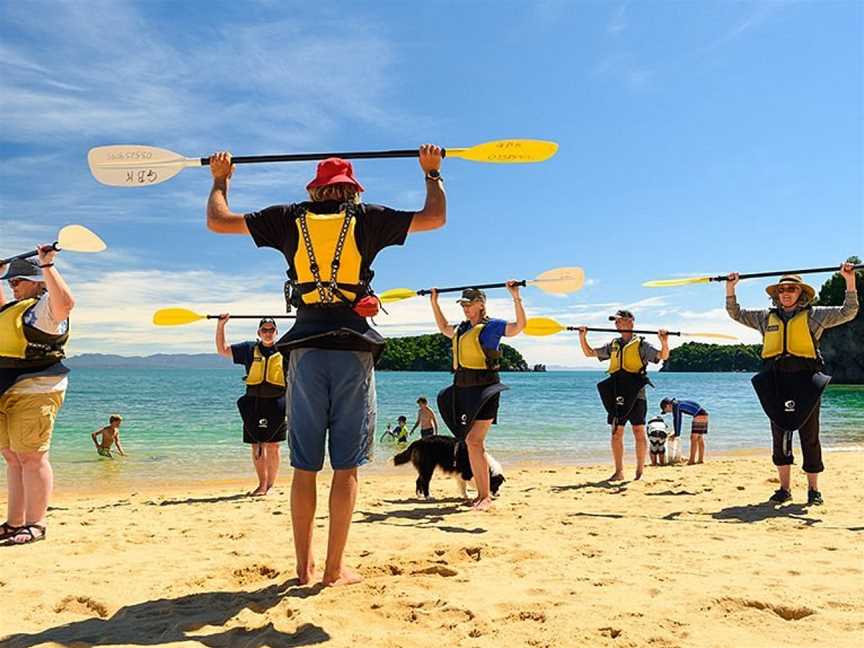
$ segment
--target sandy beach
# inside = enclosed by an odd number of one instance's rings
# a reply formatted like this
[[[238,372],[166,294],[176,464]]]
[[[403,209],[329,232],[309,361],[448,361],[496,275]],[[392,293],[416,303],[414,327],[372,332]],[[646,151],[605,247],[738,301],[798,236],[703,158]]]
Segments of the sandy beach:
[[[349,588],[298,587],[294,577],[287,475],[270,497],[254,500],[236,494],[241,485],[215,482],[192,491],[176,488],[104,495],[57,493],[50,513],[49,541],[2,551],[0,645],[13,647],[45,645],[300,646],[636,646],[857,646],[864,631],[862,475],[862,453],[829,453],[822,487],[827,505],[807,511],[805,476],[794,470],[794,504],[776,508],[763,503],[776,487],[769,458],[752,456],[713,460],[703,466],[647,468],[644,481],[608,485],[609,467],[504,466],[508,479],[492,513],[471,512],[455,499],[452,481],[435,476],[432,501],[415,500],[413,469],[364,477],[347,556],[366,580]],[[322,513],[316,540],[322,563],[326,517]],[[319,507],[328,501],[324,476],[319,482]]]

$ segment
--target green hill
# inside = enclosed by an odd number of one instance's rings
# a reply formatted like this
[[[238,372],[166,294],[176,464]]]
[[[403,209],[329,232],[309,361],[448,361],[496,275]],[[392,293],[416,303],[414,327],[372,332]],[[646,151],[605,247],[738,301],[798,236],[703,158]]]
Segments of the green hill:
[[[423,335],[397,338],[388,338],[386,348],[379,361],[377,368],[381,370],[416,371],[449,371],[451,367],[451,340],[440,334]],[[504,357],[501,358],[501,371],[530,371],[527,363],[517,350],[505,344],[500,345]]]

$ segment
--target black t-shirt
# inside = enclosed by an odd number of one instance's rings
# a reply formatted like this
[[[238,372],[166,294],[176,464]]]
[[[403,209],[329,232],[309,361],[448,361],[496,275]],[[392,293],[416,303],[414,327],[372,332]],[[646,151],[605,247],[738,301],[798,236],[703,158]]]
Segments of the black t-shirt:
[[[384,340],[369,328],[367,321],[349,308],[316,309],[302,306],[298,309],[298,317],[294,325],[279,342],[280,348],[296,348],[305,347],[368,351],[379,352]],[[336,200],[272,206],[261,211],[245,214],[245,222],[257,247],[270,247],[282,252],[294,276],[292,264],[300,239],[296,219],[305,209],[317,214],[337,214],[342,206]],[[366,265],[371,265],[377,254],[386,247],[404,244],[415,212],[399,211],[378,205],[364,204],[356,209],[355,242]]]
[[[253,362],[254,349],[258,342],[252,341],[246,341],[231,345],[232,357],[234,364],[244,365],[247,376]],[[275,386],[262,383],[262,385],[256,386],[247,386],[247,393],[252,393],[264,397],[279,397],[285,394],[283,390]],[[267,347],[261,344],[260,349],[263,357],[267,358],[278,352],[276,346]]]

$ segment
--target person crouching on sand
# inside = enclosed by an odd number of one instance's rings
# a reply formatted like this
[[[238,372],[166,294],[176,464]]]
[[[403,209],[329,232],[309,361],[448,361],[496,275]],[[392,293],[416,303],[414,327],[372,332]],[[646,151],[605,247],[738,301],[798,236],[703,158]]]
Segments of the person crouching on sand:
[[[470,464],[477,488],[477,496],[473,504],[474,510],[488,510],[492,504],[489,467],[485,447],[485,440],[491,425],[497,421],[500,392],[508,388],[500,382],[498,372],[500,355],[499,345],[502,337],[518,336],[527,323],[517,281],[509,280],[506,286],[513,300],[516,322],[489,318],[486,313],[486,295],[482,290],[471,288],[464,290],[458,302],[462,307],[465,320],[456,326],[449,324],[439,307],[437,290],[431,290],[431,304],[436,323],[441,333],[452,340],[454,384],[438,394],[438,408],[442,418],[457,438],[464,439],[467,446]]]
[[[620,310],[608,318],[622,334],[603,347],[593,348],[587,343],[587,327],[578,327],[580,344],[586,357],[596,357],[599,361],[610,360],[608,372],[611,376],[598,385],[607,411],[607,421],[612,429],[611,446],[615,470],[609,481],[624,480],[623,462],[624,450],[623,438],[626,422],[631,424],[636,445],[636,481],[642,477],[647,451],[647,443],[645,423],[647,408],[645,385],[649,383],[646,372],[648,362],[655,363],[669,358],[668,333],[664,328],[657,333],[662,346],[659,351],[640,337],[634,337],[633,332],[635,318],[629,310]],[[612,397],[610,403],[604,395],[603,389],[607,388]]]
[[[219,316],[216,329],[215,340],[217,353],[246,368],[246,393],[236,402],[243,422],[243,442],[251,445],[252,459],[258,480],[258,486],[248,494],[255,496],[264,496],[275,484],[281,461],[280,444],[286,440],[285,396],[286,381],[282,355],[276,348],[277,327],[274,319],[267,317],[260,320],[258,330],[258,340],[228,345],[225,329],[231,315],[224,313]]]
[[[784,275],[778,282],[765,288],[772,301],[772,309],[744,310],[739,306],[735,292],[739,279],[739,273],[729,273],[726,285],[726,309],[732,319],[763,334],[763,370],[751,380],[770,423],[773,442],[772,460],[778,471],[780,487],[768,500],[778,505],[791,499],[792,432],[798,430],[803,459],[802,467],[808,479],[808,506],[822,505],[823,499],[818,487],[818,476],[824,469],[819,438],[821,394],[830,377],[821,372],[822,359],[818,349],[819,341],[825,329],[840,325],[855,318],[859,307],[852,262],[840,265],[840,273],[847,283],[844,304],[838,307],[815,307],[811,305],[816,292],[797,275]]]
[[[97,431],[92,433],[91,437],[95,445],[99,455],[108,458],[113,458],[110,451],[112,445],[116,445],[117,450],[120,455],[125,456],[126,454],[120,444],[120,427],[123,420],[121,416],[114,414],[109,417],[109,424]],[[101,441],[96,439],[101,435]]]
[[[55,420],[65,397],[68,369],[60,361],[65,357],[64,348],[69,336],[69,316],[74,306],[72,293],[53,263],[57,253],[51,245],[38,247],[38,263],[17,259],[6,266],[0,266],[0,280],[7,279],[15,299],[7,303],[0,283],[0,449],[7,465],[7,519],[0,527],[0,543],[8,546],[45,540],[48,503],[53,489],[53,473],[48,454]]]

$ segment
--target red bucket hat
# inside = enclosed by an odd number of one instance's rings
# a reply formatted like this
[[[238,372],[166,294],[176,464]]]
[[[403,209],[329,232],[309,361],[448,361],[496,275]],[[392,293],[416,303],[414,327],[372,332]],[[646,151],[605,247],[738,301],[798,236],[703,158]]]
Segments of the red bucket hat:
[[[347,183],[355,186],[360,193],[365,189],[354,177],[352,164],[349,162],[340,158],[334,157],[323,160],[319,163],[317,167],[316,177],[306,186],[307,190],[318,187],[341,183]]]

